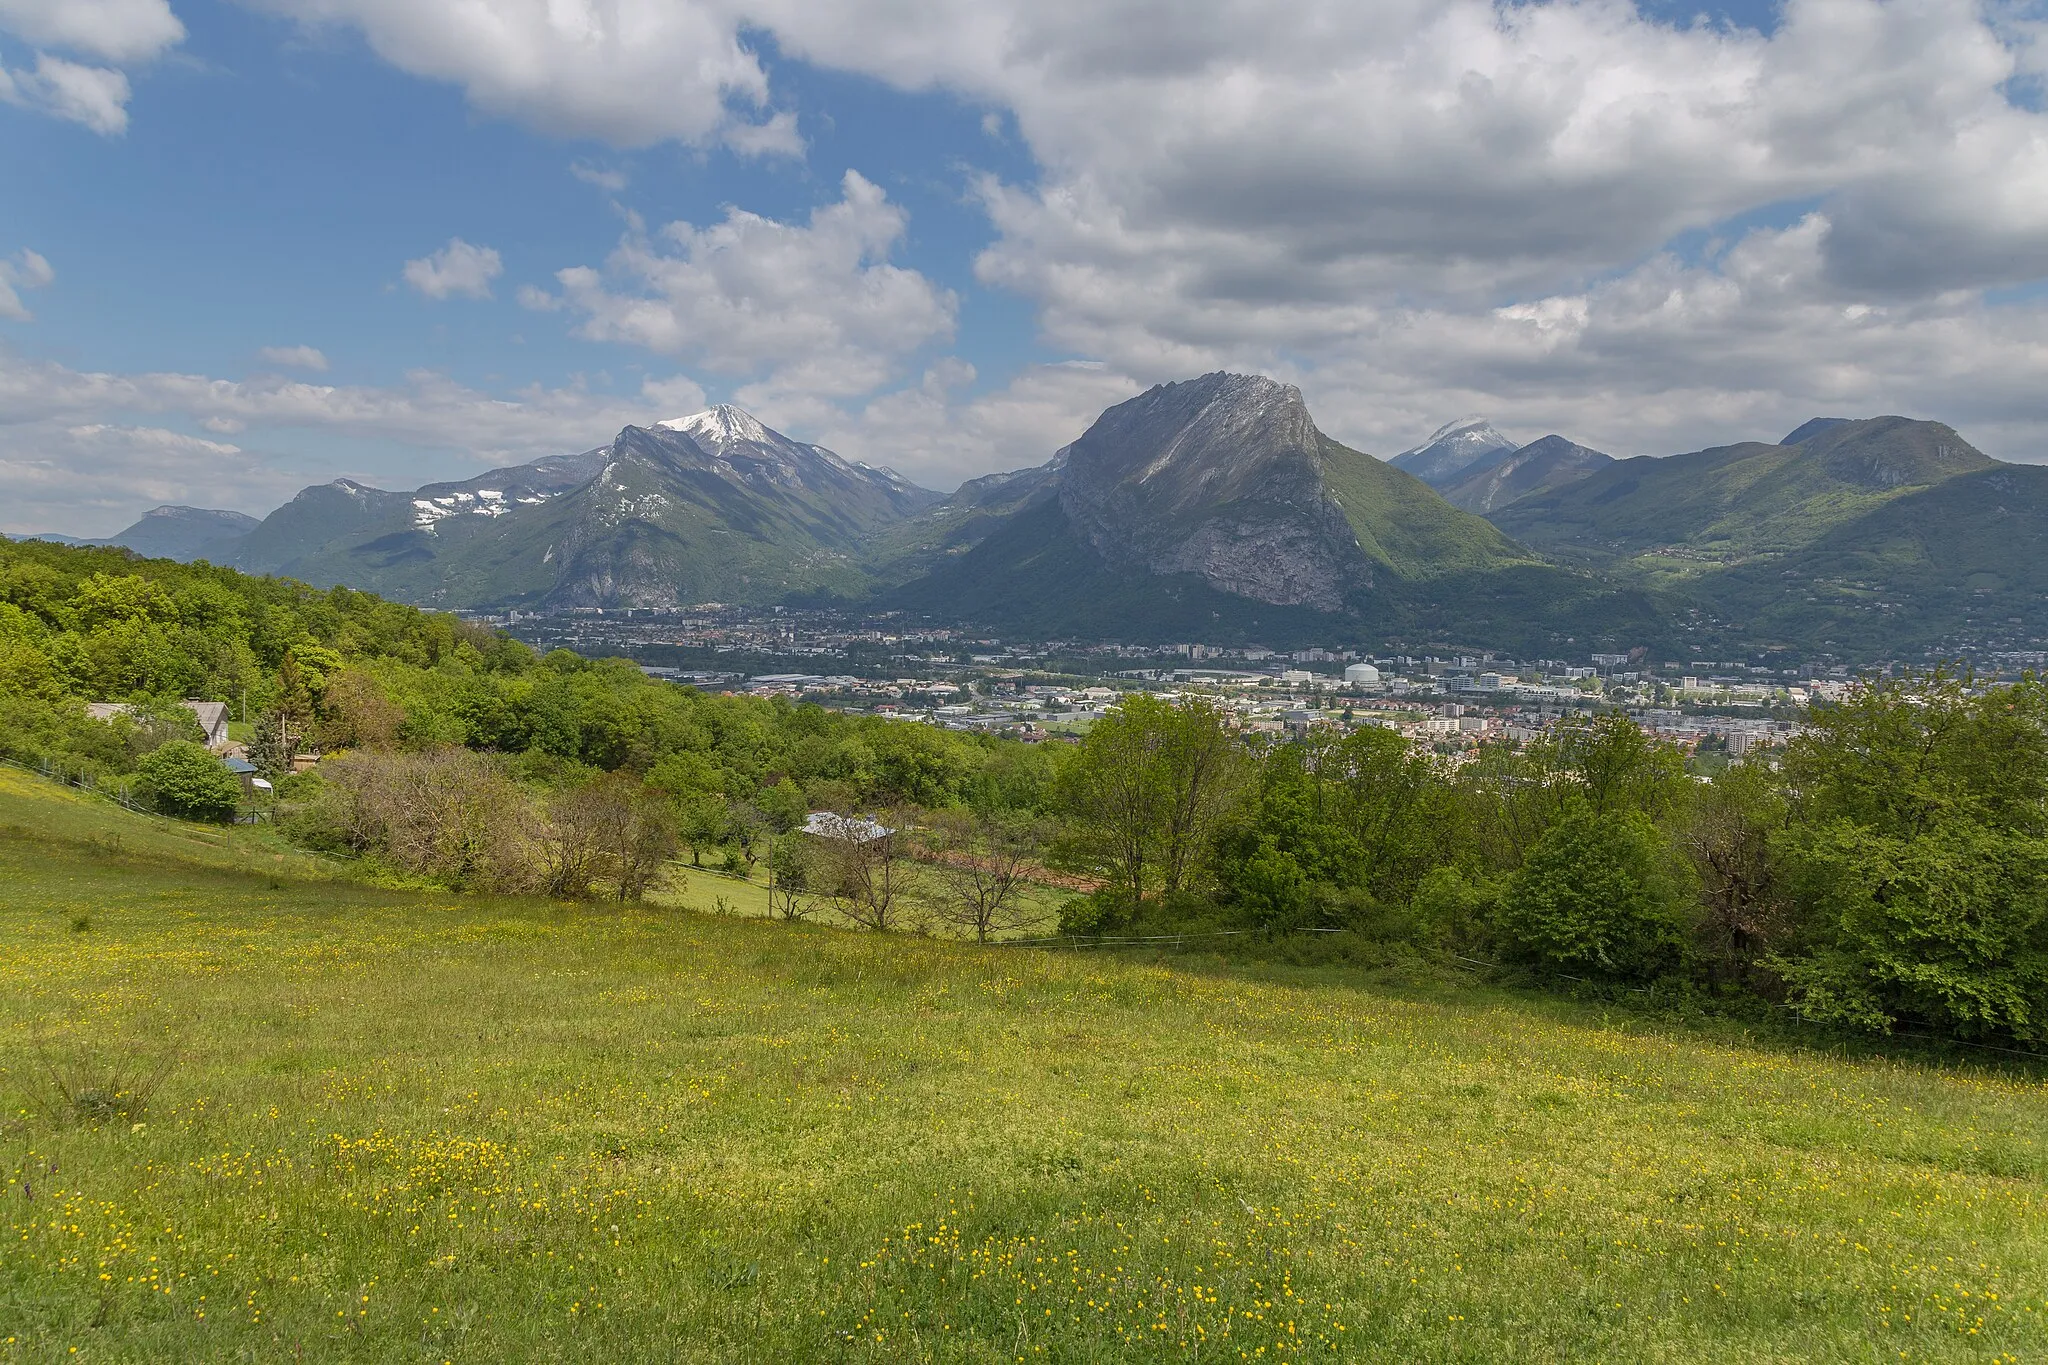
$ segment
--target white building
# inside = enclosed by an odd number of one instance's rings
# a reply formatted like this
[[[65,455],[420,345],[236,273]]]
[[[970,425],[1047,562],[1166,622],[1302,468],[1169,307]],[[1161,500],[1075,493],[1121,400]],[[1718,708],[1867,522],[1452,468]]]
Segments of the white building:
[[[1376,687],[1382,682],[1379,670],[1371,663],[1360,662],[1348,665],[1344,671],[1344,681],[1347,686]]]

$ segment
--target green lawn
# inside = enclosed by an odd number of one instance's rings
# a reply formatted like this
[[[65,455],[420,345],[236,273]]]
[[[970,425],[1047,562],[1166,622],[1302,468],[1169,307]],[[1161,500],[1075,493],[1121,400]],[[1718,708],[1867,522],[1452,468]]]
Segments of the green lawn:
[[[1407,995],[1338,974],[1155,963],[896,938],[671,910],[619,911],[375,889],[246,834],[192,836],[7,775],[0,779],[0,1175],[0,1361],[577,1361],[2038,1360],[2048,1357],[2048,1091],[2039,1081],[1753,1049],[1501,995]],[[169,1065],[141,1114],[112,1094],[65,1109],[58,1086],[111,1091]]]

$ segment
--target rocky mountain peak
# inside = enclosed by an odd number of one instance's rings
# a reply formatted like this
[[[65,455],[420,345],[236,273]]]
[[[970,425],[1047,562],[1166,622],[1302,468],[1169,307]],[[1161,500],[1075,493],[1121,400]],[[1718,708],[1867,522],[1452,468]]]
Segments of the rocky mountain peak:
[[[690,435],[716,451],[741,443],[761,445],[788,443],[788,439],[768,428],[751,414],[734,405],[721,404],[697,413],[659,422],[657,427]]]
[[[1470,416],[1457,419],[1439,428],[1422,444],[1394,457],[1389,463],[1435,487],[1442,488],[1477,469],[1498,461],[1517,449],[1517,445],[1483,417]]]
[[[1059,502],[1072,528],[1112,565],[1139,567],[1156,574],[1195,573],[1222,590],[1265,601],[1332,607],[1356,579],[1360,556],[1355,538],[1323,479],[1322,454],[1326,439],[1316,427],[1297,388],[1263,377],[1218,372],[1190,381],[1161,385],[1107,411],[1069,448],[1059,475]]]

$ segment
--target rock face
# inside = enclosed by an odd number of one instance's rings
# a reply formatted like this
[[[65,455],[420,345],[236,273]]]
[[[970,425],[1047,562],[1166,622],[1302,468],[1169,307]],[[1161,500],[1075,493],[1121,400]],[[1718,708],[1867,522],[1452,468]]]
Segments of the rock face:
[[[1158,387],[1108,410],[1046,467],[968,486],[899,535],[925,555],[892,600],[908,609],[984,619],[1044,633],[1126,634],[1144,639],[1164,629],[1206,630],[1227,615],[1254,624],[1280,609],[1300,622],[1321,615],[1391,610],[1389,592],[1407,602],[1427,593],[1420,585],[1489,575],[1532,561],[1484,520],[1450,506],[1420,481],[1319,431],[1296,388],[1261,377],[1218,373]]]
[[[1348,591],[1371,582],[1372,566],[1323,477],[1322,441],[1298,390],[1263,377],[1216,374],[1163,386],[1108,410],[1067,451],[1059,492],[1060,507],[1079,536],[1115,568],[1158,575],[1192,573],[1219,591],[1264,602],[1337,611]]]
[[[1440,428],[1423,444],[1394,457],[1388,463],[1441,490],[1474,470],[1498,461],[1514,452],[1518,446],[1481,417],[1461,418]]]

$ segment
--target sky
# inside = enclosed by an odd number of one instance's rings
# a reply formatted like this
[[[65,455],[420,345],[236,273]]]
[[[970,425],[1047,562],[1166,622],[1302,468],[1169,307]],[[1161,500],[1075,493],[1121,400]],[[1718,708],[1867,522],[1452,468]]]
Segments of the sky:
[[[161,502],[266,513],[304,485],[344,476],[395,489],[605,443],[620,429],[734,401],[779,429],[944,490],[981,473],[1042,463],[1108,406],[1156,384],[1229,368],[1299,384],[1320,426],[1344,443],[1387,457],[1472,414],[1523,440],[1554,432],[1620,456],[1779,437],[1807,417],[1896,413],[1945,421],[1997,458],[2048,462],[2048,0],[1793,0],[1698,6],[1657,0],[833,0],[0,0],[0,531],[109,535]]]

